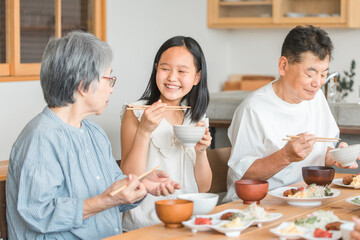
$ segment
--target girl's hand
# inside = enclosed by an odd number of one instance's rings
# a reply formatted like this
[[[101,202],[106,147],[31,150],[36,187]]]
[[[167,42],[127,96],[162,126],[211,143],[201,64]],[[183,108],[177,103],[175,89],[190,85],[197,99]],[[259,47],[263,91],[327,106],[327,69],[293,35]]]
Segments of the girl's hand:
[[[163,103],[160,99],[158,101],[152,104],[149,108],[145,109],[140,121],[139,126],[139,130],[144,132],[150,134],[157,128],[161,121],[164,117],[165,107],[168,104]]]
[[[200,151],[206,151],[206,149],[210,146],[212,139],[208,128],[206,128],[205,133],[202,139],[197,143],[195,147],[195,151],[199,152]],[[203,121],[201,121],[196,124],[197,128],[199,126],[206,126],[206,123]]]

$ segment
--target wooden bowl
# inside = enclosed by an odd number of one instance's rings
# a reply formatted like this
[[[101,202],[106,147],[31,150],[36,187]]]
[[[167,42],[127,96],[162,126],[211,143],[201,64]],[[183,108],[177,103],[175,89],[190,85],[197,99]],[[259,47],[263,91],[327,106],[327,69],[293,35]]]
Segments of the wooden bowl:
[[[170,200],[160,200],[155,202],[155,207],[158,218],[165,224],[165,227],[170,228],[179,228],[183,227],[182,222],[190,219],[192,215],[193,209],[193,202],[188,200],[178,199],[173,199],[175,200],[168,199]]]
[[[250,204],[254,202],[260,203],[260,200],[264,198],[267,194],[269,185],[268,181],[264,180],[258,180],[242,179],[235,182],[235,191],[238,197],[243,200],[244,204]]]
[[[322,186],[326,186],[331,184],[334,177],[335,171],[336,170],[332,167],[322,166],[307,166],[302,168],[302,173],[303,179],[307,185],[314,184]]]

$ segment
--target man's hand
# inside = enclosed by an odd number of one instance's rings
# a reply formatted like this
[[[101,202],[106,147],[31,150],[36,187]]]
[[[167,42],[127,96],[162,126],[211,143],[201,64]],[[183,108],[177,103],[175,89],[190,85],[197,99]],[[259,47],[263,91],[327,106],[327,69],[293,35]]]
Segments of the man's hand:
[[[166,196],[174,193],[176,189],[180,189],[181,188],[180,184],[175,182],[176,181],[171,180],[166,172],[162,170],[156,170],[151,173],[145,178],[141,182],[145,185],[146,191],[155,196],[157,196],[161,195]]]
[[[288,141],[286,145],[282,148],[283,154],[288,161],[289,163],[294,162],[296,162],[304,160],[311,152],[313,148],[314,143],[316,142],[316,138],[314,135],[306,133],[301,133],[303,134],[298,134],[299,137],[292,140]]]
[[[338,167],[346,169],[356,169],[358,168],[358,164],[355,162],[353,165],[345,167],[343,166],[339,163],[335,161],[334,160],[330,155],[329,151],[333,149],[329,147],[326,154],[325,160],[326,166],[330,166],[335,165]],[[339,145],[339,148],[343,148],[348,146],[349,145],[345,142],[341,142]],[[360,160],[360,155],[359,155],[357,160]]]

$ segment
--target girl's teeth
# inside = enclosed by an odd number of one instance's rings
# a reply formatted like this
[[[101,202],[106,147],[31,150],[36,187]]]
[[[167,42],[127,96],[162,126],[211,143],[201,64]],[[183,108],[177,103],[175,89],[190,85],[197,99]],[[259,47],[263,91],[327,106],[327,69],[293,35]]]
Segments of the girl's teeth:
[[[174,89],[180,89],[180,87],[171,85],[165,85],[169,88]]]

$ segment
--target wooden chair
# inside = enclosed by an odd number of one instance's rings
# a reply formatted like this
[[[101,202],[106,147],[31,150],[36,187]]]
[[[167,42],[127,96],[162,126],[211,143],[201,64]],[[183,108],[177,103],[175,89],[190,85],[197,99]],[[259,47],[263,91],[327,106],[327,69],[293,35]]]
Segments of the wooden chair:
[[[211,193],[222,193],[227,191],[227,176],[228,166],[227,164],[230,157],[231,151],[231,147],[229,147],[225,148],[211,149],[207,150],[207,154],[210,165],[212,172],[213,175],[211,187],[209,191]]]
[[[5,189],[6,181],[0,181],[0,238],[4,238],[4,239],[8,237],[7,234],[7,230],[6,211],[6,194]]]

